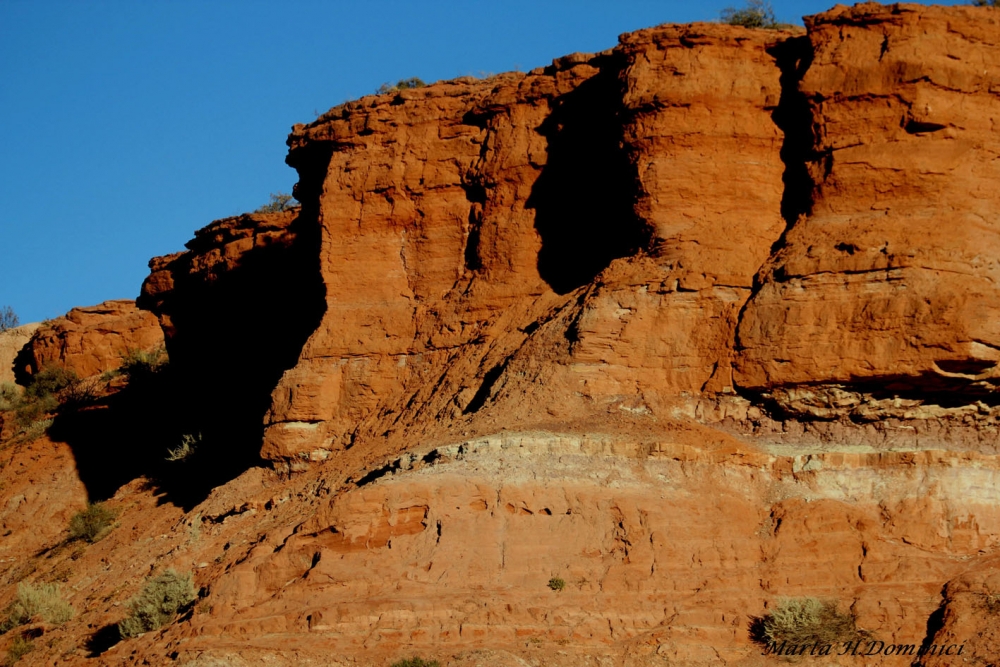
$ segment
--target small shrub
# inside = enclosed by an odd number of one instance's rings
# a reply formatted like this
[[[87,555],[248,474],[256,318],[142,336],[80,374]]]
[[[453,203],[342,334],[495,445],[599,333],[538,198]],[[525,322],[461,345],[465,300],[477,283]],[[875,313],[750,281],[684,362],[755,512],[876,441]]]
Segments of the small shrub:
[[[289,210],[299,205],[292,195],[285,193],[271,193],[269,203],[262,206],[254,211],[256,213],[275,213]]]
[[[772,29],[780,27],[769,0],[748,0],[746,5],[742,8],[727,7],[720,13],[722,21],[730,25],[736,25],[751,28],[763,28]]]
[[[18,316],[11,306],[7,305],[0,308],[0,332],[6,331],[18,327],[20,323]]]
[[[764,644],[785,642],[800,645],[817,643],[822,645],[852,640],[860,635],[856,628],[853,615],[838,611],[836,603],[809,597],[781,598],[770,613],[758,620],[755,640]]]
[[[39,398],[30,398],[24,395],[14,406],[15,419],[22,431],[26,431],[38,423],[42,421],[44,416],[50,413],[55,412],[59,404],[58,400],[55,396],[47,395]]]
[[[7,650],[7,654],[3,664],[6,667],[12,666],[33,649],[33,641],[20,636],[15,638]]]
[[[122,362],[118,369],[118,374],[126,376],[130,382],[141,380],[152,376],[161,371],[168,362],[168,358],[163,347],[147,350],[128,349],[122,357]]]
[[[116,514],[101,503],[89,504],[86,509],[74,515],[70,520],[69,527],[71,539],[82,539],[89,543],[95,543],[106,535],[112,527]]]
[[[29,443],[34,441],[46,434],[48,430],[54,423],[54,419],[45,419],[36,421],[31,423],[20,431],[16,438],[17,442]]]
[[[553,577],[548,581],[547,585],[551,590],[556,591],[560,591],[564,589],[567,583],[561,578]]]
[[[173,621],[177,614],[196,599],[196,593],[190,574],[181,575],[169,568],[162,574],[149,581],[141,592],[129,602],[130,615],[117,624],[120,633],[123,638],[134,637],[146,632],[155,630]]]
[[[0,384],[0,411],[6,411],[14,409],[21,397],[21,389],[14,383],[4,382]]]
[[[26,399],[42,399],[57,394],[79,380],[77,374],[72,370],[53,365],[47,365],[32,376],[30,383],[26,388],[24,394]]]
[[[165,460],[172,462],[179,461],[187,461],[196,453],[197,446],[201,441],[202,437],[200,433],[196,435],[186,434],[182,436],[181,444],[175,448],[168,449],[168,455]]]
[[[435,660],[427,661],[415,656],[411,658],[398,661],[393,663],[391,667],[439,667],[440,663]]]
[[[0,631],[6,632],[14,628],[28,623],[37,616],[47,623],[61,624],[73,617],[74,609],[61,596],[58,584],[42,584],[34,585],[22,582],[18,587],[17,597],[4,612],[6,617],[0,625]]]
[[[402,90],[415,89],[425,87],[427,84],[419,78],[415,77],[412,77],[407,79],[402,79],[396,82],[396,84],[385,83],[376,90],[377,94],[384,94],[396,92]]]
[[[86,378],[72,383],[62,391],[62,404],[68,408],[73,409],[78,409],[95,403],[100,395],[100,386],[102,381],[98,378]]]

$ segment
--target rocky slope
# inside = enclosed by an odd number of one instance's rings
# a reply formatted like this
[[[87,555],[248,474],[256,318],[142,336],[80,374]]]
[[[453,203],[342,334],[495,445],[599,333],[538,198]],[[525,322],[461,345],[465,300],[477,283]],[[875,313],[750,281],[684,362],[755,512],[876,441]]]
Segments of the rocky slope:
[[[807,18],[804,34],[704,24],[662,26],[624,35],[617,47],[596,55],[573,54],[532,72],[452,81],[349,102],[291,131],[288,162],[299,171],[299,210],[221,220],[198,232],[184,253],[154,260],[137,304],[157,315],[170,357],[170,367],[107,390],[96,404],[60,412],[46,438],[0,449],[1,602],[12,599],[17,581],[61,581],[78,615],[63,627],[33,626],[35,664],[382,665],[414,653],[450,665],[756,665],[780,661],[755,642],[755,626],[786,597],[824,597],[850,613],[867,641],[895,647],[961,646],[961,655],[896,651],[818,658],[829,664],[993,664],[997,650],[1000,459],[997,450],[995,235],[1000,14],[988,8],[861,4]],[[177,624],[120,642],[113,629],[145,578],[169,567],[194,572],[202,597]],[[91,546],[66,541],[65,521],[88,500],[109,499],[118,527]],[[184,438],[198,444],[184,461],[162,460]],[[33,341],[69,339],[66,329],[41,329]]]

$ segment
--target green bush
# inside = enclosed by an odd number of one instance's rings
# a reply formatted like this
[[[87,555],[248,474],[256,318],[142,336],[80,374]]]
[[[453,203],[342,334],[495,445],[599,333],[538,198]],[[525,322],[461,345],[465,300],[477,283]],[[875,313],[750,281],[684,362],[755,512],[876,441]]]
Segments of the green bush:
[[[26,388],[24,394],[26,399],[42,399],[57,394],[79,380],[78,376],[74,371],[53,365],[47,365],[33,375],[30,382]]]
[[[142,592],[129,602],[130,615],[117,624],[122,638],[134,637],[146,632],[155,630],[173,621],[177,614],[196,599],[196,593],[190,573],[182,576],[172,569],[168,570],[148,582]]]
[[[413,657],[409,659],[404,659],[393,663],[391,667],[439,667],[440,663],[436,660],[426,661],[418,657]]]
[[[771,3],[767,0],[748,0],[746,6],[738,9],[731,7],[721,10],[721,18],[724,23],[751,28],[762,28],[773,29],[779,27]]]
[[[70,520],[69,527],[71,539],[82,539],[89,543],[93,543],[104,537],[112,528],[115,517],[115,513],[100,503],[89,504],[86,509],[74,515]]]
[[[5,611],[5,617],[0,626],[0,632],[4,633],[14,628],[28,623],[37,616],[47,623],[62,624],[72,618],[75,609],[62,599],[58,585],[54,584],[42,584],[34,585],[27,583],[22,583],[18,585],[17,597]]]
[[[415,77],[412,77],[407,79],[402,79],[396,82],[396,84],[385,83],[376,90],[377,94],[384,94],[396,92],[402,90],[415,89],[425,87],[427,84],[419,78]]]
[[[816,643],[823,645],[852,640],[859,635],[853,615],[838,611],[836,603],[809,597],[781,598],[772,611],[761,619],[760,629],[762,636],[757,640],[767,643],[779,644],[784,641],[790,644],[802,645]]]
[[[560,578],[554,577],[548,581],[547,585],[551,590],[556,591],[560,591],[564,589],[566,585],[566,581]]]
[[[6,411],[14,409],[21,397],[21,390],[17,385],[9,382],[0,383],[0,411]]]
[[[9,667],[15,664],[25,655],[33,649],[33,641],[20,636],[15,638],[7,650],[7,654],[3,664],[5,667]]]
[[[292,195],[285,193],[271,193],[269,203],[262,206],[254,211],[256,213],[275,213],[289,210],[299,205]]]

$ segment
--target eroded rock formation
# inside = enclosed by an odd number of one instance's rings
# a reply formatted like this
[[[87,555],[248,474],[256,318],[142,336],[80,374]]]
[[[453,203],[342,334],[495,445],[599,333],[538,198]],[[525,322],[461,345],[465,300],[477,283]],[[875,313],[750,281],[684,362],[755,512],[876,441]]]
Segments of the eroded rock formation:
[[[139,309],[133,300],[112,300],[95,306],[74,308],[65,315],[41,324],[34,333],[25,351],[26,367],[17,369],[23,381],[46,366],[53,365],[73,371],[80,377],[87,377],[118,368],[130,352],[148,351],[163,346],[163,334],[158,319],[148,311]]]
[[[528,73],[452,81],[349,102],[292,131],[288,161],[299,173],[300,210],[219,220],[195,235],[186,252],[154,260],[138,304],[160,317],[176,380],[190,379],[185,414],[220,454],[262,463],[179,510],[124,473],[113,478],[122,527],[84,554],[72,575],[81,617],[53,636],[45,656],[83,662],[82,654],[52,649],[88,628],[111,628],[142,577],[169,566],[194,571],[204,599],[176,626],[115,645],[96,632],[88,650],[105,664],[141,664],[166,656],[190,664],[384,664],[416,653],[452,665],[756,665],[772,661],[755,641],[754,623],[785,596],[835,599],[869,639],[895,646],[963,645],[963,660],[990,665],[998,649],[1000,510],[997,446],[994,223],[1000,42],[1000,13],[987,8],[863,4],[807,18],[806,32],[755,30],[711,24],[663,26],[621,36],[618,47],[596,55],[575,54]],[[45,536],[27,533],[13,511],[41,517],[83,503],[60,444],[51,442],[52,488],[67,488],[63,498],[31,496],[33,462],[46,457],[44,444],[1,451],[0,482],[19,495],[0,518],[13,531],[0,550],[19,562],[2,571],[7,601],[17,580],[63,573],[69,555],[37,555]],[[911,664],[911,657],[878,653],[864,664]],[[944,656],[926,655],[920,664],[952,664]]]

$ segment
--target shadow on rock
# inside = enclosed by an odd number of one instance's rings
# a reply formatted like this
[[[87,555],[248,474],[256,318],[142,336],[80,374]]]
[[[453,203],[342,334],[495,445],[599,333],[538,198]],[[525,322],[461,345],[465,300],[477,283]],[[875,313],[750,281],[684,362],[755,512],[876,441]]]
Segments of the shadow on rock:
[[[85,645],[89,658],[95,658],[100,656],[122,640],[117,624],[110,624],[101,628],[88,638]]]

